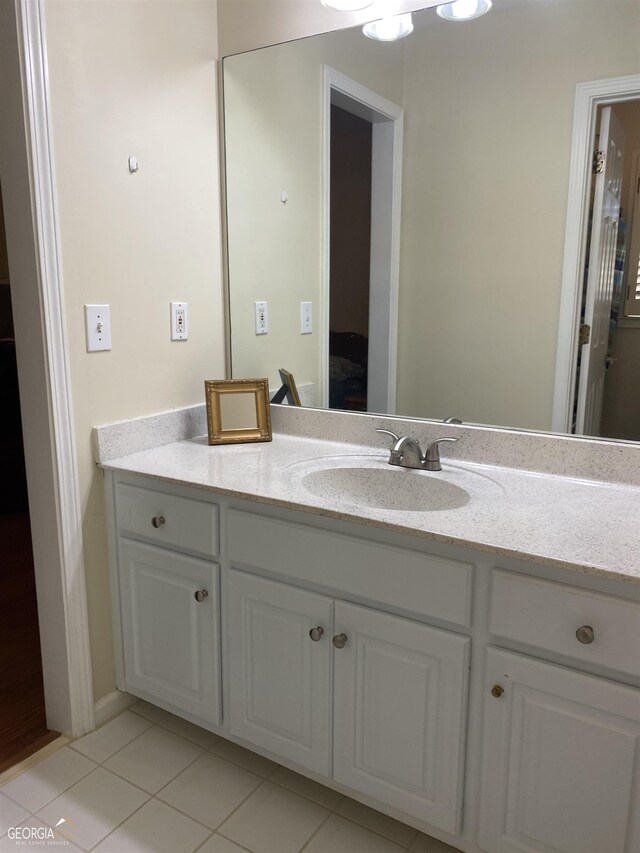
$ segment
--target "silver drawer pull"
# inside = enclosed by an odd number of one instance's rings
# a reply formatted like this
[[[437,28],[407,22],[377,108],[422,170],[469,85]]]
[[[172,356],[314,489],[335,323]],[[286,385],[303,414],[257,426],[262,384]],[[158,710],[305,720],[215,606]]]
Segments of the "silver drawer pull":
[[[195,600],[199,603],[203,602],[208,596],[208,591],[205,589],[195,591],[194,596]]]
[[[324,629],[319,626],[311,629],[309,632],[310,639],[314,642],[319,642],[322,638],[324,634]]]
[[[341,634],[335,635],[332,640],[334,647],[338,649],[343,649],[348,642],[348,638],[346,634],[342,633]]]
[[[576,633],[576,637],[580,643],[585,644],[592,644],[595,638],[595,635],[593,627],[587,625],[581,627],[577,629]]]
[[[165,518],[162,516],[156,516],[151,519],[152,526],[156,529],[165,524]]]

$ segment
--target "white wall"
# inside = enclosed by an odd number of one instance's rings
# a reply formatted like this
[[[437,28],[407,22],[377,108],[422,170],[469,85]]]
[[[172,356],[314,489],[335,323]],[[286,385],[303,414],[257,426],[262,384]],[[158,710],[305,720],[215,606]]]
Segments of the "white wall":
[[[550,430],[574,95],[578,82],[639,72],[640,4],[617,0],[602,2],[568,2],[505,6],[469,24],[448,24],[433,16],[434,23],[406,38],[405,110],[405,156],[399,334],[398,413],[439,418],[457,416],[466,421]]]
[[[216,75],[216,0],[137,0],[133,2],[57,0],[45,3],[68,340],[83,516],[85,559],[95,694],[96,700],[115,688],[114,676],[102,475],[93,462],[90,441],[92,425],[203,401],[203,379],[224,377],[224,329],[221,280]],[[114,344],[111,352],[86,354],[82,304],[89,302],[110,303]],[[187,300],[190,311],[190,340],[184,344],[169,341],[169,300]],[[126,162],[132,153],[139,158],[140,172],[130,175]]]
[[[402,101],[403,44],[386,45],[384,52],[358,30],[334,33],[224,60],[226,149],[230,298],[232,325],[232,367],[234,378],[267,376],[273,388],[279,387],[278,368],[291,370],[299,384],[314,383],[317,405],[320,401],[321,301],[323,188],[323,68],[326,64],[399,105]],[[268,300],[269,334],[255,336],[254,300]],[[314,302],[314,335],[299,335],[300,301]],[[285,205],[280,201],[283,190],[289,197]]]

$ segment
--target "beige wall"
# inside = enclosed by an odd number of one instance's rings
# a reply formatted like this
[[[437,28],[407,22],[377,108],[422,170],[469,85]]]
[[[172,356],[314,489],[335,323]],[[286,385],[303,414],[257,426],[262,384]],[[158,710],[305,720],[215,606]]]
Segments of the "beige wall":
[[[115,688],[103,495],[103,476],[93,463],[90,438],[92,425],[203,401],[203,379],[224,377],[224,331],[221,282],[216,87],[216,0],[178,0],[122,2],[99,0],[57,0],[45,3],[66,314],[84,528],[84,542],[95,695],[97,699]],[[109,352],[86,354],[82,304],[103,301],[111,306],[113,349]],[[169,341],[169,300],[189,302],[190,340],[184,344]],[[140,172],[130,175],[126,162],[132,153],[139,158]]]
[[[446,24],[433,16],[434,23],[406,38],[405,118],[405,157],[400,304],[398,413],[434,417],[455,416],[475,422],[550,430],[575,84],[579,82],[639,72],[640,3],[610,0],[606,3],[584,2],[543,3],[499,9],[469,25]]]
[[[320,401],[321,296],[323,189],[323,65],[328,65],[397,104],[402,104],[403,45],[387,45],[381,61],[379,46],[356,31],[330,34],[224,60],[227,191],[229,226],[229,268],[232,327],[232,367],[235,378],[267,376],[273,388],[279,387],[277,368],[291,369],[299,384],[314,383],[317,405]],[[253,301],[268,300],[269,334],[256,337]],[[300,335],[300,301],[314,302],[314,335]],[[283,190],[289,197],[285,205],[280,201]]]
[[[345,28],[384,17],[389,8],[388,0],[376,0],[370,7],[354,13],[340,12],[322,6],[319,0],[218,0],[219,51],[221,57],[316,34]],[[396,0],[394,7],[399,13],[438,5],[441,0]]]

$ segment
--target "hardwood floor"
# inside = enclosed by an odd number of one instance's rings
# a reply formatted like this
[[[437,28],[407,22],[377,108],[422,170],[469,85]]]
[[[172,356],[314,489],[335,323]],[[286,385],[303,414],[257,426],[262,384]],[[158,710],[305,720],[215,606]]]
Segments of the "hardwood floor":
[[[59,735],[46,729],[41,658],[32,552],[28,512],[17,512],[0,516],[0,772],[39,749]]]

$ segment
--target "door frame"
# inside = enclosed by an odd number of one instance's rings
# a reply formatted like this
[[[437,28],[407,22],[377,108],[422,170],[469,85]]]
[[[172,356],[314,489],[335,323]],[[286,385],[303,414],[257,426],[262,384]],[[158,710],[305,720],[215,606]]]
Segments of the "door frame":
[[[561,291],[551,431],[565,433],[571,432],[577,373],[578,340],[586,258],[593,150],[598,107],[640,98],[640,74],[604,79],[577,84],[575,95],[564,254]]]
[[[396,409],[398,313],[403,142],[403,109],[329,66],[324,66],[323,91],[323,210],[322,238],[320,382],[322,407],[329,406],[330,261],[330,124],[331,104],[342,100],[353,111],[373,123],[372,156],[372,212],[370,293],[376,294],[381,310],[380,332],[385,340],[384,353],[378,362],[383,364],[378,371],[384,378],[382,395],[386,414],[394,414]]]
[[[94,728],[95,722],[83,552],[82,519],[65,317],[59,226],[43,0],[16,0],[6,7],[9,25],[0,38],[5,61],[2,99],[11,109],[3,128],[2,164],[11,188],[5,198],[8,245],[18,298],[14,301],[19,380],[22,401],[23,425],[42,658],[46,717],[48,727],[76,737]]]

